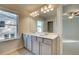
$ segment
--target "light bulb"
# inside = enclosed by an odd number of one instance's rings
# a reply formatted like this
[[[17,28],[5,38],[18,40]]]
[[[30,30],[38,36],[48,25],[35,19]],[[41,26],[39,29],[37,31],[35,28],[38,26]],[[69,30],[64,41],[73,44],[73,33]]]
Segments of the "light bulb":
[[[46,11],[43,11],[43,13],[46,13]]]
[[[72,15],[67,18],[72,19],[74,16],[74,14],[70,14]]]
[[[70,16],[67,18],[71,19],[74,17]]]
[[[44,9],[47,10],[47,6],[44,6]]]
[[[49,4],[48,7],[49,8],[51,8],[53,6]]]
[[[49,12],[49,8],[48,10],[45,11]]]
[[[49,9],[52,11],[55,9],[53,8]]]
[[[43,10],[43,8],[41,8],[41,13]]]
[[[36,14],[38,12],[36,11],[33,13]]]

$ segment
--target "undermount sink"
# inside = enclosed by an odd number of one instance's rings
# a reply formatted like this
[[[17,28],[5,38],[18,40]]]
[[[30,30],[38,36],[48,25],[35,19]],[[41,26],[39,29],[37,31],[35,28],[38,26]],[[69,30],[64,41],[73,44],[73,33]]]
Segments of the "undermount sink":
[[[41,36],[48,35],[48,33],[36,33],[36,34]]]

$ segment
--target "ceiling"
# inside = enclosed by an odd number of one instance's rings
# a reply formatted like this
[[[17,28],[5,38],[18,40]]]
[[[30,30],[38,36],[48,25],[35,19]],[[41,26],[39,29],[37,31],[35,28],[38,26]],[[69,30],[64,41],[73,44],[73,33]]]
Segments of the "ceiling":
[[[17,13],[21,16],[24,17],[28,16],[31,12],[38,10],[45,5],[47,4],[0,4],[0,7],[2,7],[6,9],[8,9]],[[51,15],[53,15],[57,12],[54,10],[55,11],[43,14],[40,15],[41,18],[48,18],[53,16]],[[55,5],[55,7],[56,9],[58,5]],[[54,4],[53,3],[53,5],[54,5]]]
[[[44,4],[1,4],[0,7],[2,7],[8,9],[9,9],[18,13],[21,15],[27,15],[33,11],[34,11],[42,7]]]

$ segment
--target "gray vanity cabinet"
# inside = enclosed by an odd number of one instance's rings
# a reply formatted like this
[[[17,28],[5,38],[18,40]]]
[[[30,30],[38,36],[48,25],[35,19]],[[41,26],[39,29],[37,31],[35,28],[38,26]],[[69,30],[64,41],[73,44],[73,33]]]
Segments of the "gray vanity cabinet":
[[[26,48],[33,53],[37,55],[55,55],[60,54],[60,41],[59,37],[53,39],[42,37],[31,35],[26,35],[26,38],[24,34],[24,44],[25,48]]]
[[[52,53],[52,47],[50,43],[51,43],[51,40],[45,39],[43,39],[43,43],[40,43],[40,55],[51,55]]]
[[[39,42],[37,41],[37,37],[36,36],[32,36],[32,52],[37,55],[39,55],[39,49],[40,51]]]
[[[32,49],[32,42],[31,35],[27,35],[26,40],[26,47],[30,52]]]
[[[28,35],[24,34],[23,35],[24,47],[27,48],[26,44],[27,45],[26,43],[28,42],[26,40]]]
[[[41,47],[40,50],[40,55],[51,55],[51,46],[49,45],[43,44],[45,43],[41,43],[40,46]]]

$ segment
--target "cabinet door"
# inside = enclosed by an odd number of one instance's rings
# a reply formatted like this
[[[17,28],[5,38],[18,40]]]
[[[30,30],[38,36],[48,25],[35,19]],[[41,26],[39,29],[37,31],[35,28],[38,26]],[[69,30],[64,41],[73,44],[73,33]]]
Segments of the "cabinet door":
[[[28,35],[24,34],[23,35],[24,47],[27,48],[27,44],[25,43],[27,43],[27,39]]]
[[[32,48],[32,52],[36,54],[37,55],[39,55],[39,43],[34,35],[33,37],[32,35],[32,46],[33,44]]]
[[[51,45],[43,44],[45,43],[40,43],[40,55],[51,55],[52,51],[51,53]]]
[[[32,50],[31,45],[32,42],[31,37],[32,36],[28,35],[26,41],[27,41],[26,44],[28,50],[31,51]]]

